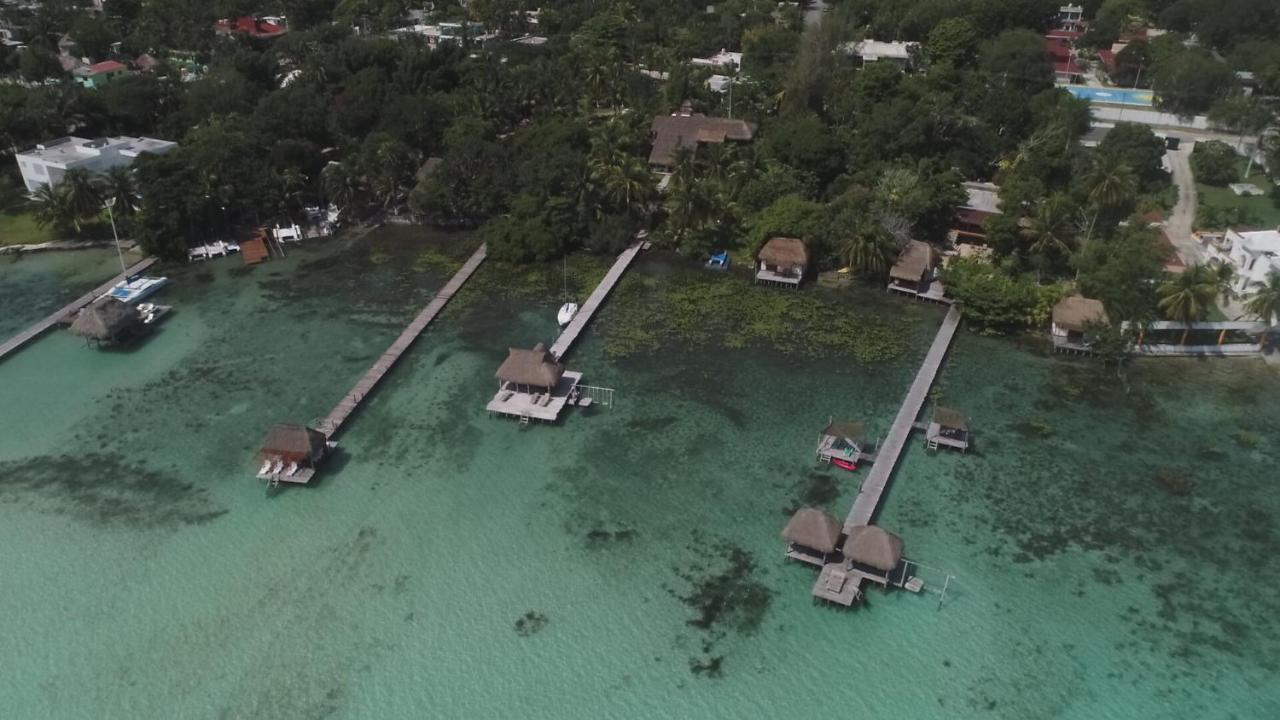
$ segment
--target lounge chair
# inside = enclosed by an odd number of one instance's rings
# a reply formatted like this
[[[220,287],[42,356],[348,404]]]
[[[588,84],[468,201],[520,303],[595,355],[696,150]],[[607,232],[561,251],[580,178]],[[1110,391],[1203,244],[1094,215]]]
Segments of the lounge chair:
[[[299,467],[298,462],[291,462],[285,472],[286,476],[292,477],[298,471]]]
[[[544,407],[548,406],[551,402],[553,398],[549,392],[544,398],[541,404]]]
[[[267,474],[271,468],[272,462],[270,459],[266,459],[260,469],[258,474],[261,475]]]
[[[276,459],[271,470],[271,474],[279,474],[283,467],[283,459]]]
[[[829,573],[826,585],[827,590],[834,593],[840,593],[847,579],[845,572],[838,570],[834,570]]]

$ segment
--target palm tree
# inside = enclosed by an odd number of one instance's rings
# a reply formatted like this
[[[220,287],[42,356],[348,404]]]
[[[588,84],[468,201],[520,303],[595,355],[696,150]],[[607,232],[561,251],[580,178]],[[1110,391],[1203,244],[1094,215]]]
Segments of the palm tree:
[[[1183,272],[1161,284],[1157,290],[1159,298],[1158,306],[1170,320],[1186,323],[1190,323],[1204,318],[1218,293],[1217,274],[1212,268],[1201,264],[1196,264],[1186,268]],[[1190,328],[1183,331],[1181,343],[1185,344]]]
[[[60,187],[55,187],[48,184],[42,184],[31,194],[32,214],[37,224],[42,227],[53,226],[57,228],[66,228],[75,224],[76,219],[67,200],[65,191]]]
[[[60,190],[64,193],[66,202],[73,215],[73,224],[78,233],[81,229],[82,220],[93,218],[101,214],[103,207],[102,199],[95,176],[88,170],[83,168],[72,168],[65,173],[59,185]]]
[[[1269,325],[1273,324],[1280,313],[1280,271],[1272,270],[1267,275],[1264,281],[1251,283],[1252,292],[1244,307],[1251,313],[1256,315]]]
[[[326,166],[322,172],[322,181],[325,194],[330,202],[334,203],[343,214],[348,213],[361,204],[365,195],[365,188],[363,180],[357,172],[348,164],[335,162]]]
[[[1066,256],[1071,252],[1074,233],[1074,229],[1071,218],[1072,211],[1069,203],[1063,195],[1053,195],[1038,204],[1028,226],[1022,230],[1021,235],[1029,242],[1029,249],[1032,254],[1046,259],[1055,254]]]
[[[897,255],[897,245],[892,235],[879,224],[872,222],[863,222],[854,228],[840,248],[840,257],[851,270],[866,275],[883,275]]]
[[[1123,160],[1120,156],[1109,154],[1098,154],[1083,179],[1089,202],[1094,206],[1094,212],[1089,224],[1084,244],[1087,245],[1099,215],[1104,210],[1117,210],[1131,203],[1138,194],[1138,182],[1136,174]]]
[[[1213,266],[1214,280],[1217,287],[1218,294],[1224,298],[1229,300],[1235,297],[1235,293],[1233,289],[1237,275],[1235,266],[1226,262],[1214,262]]]
[[[114,202],[112,212],[118,217],[129,217],[135,214],[140,207],[141,198],[137,188],[137,184],[132,170],[126,166],[115,166],[98,176],[99,193],[104,202]]]

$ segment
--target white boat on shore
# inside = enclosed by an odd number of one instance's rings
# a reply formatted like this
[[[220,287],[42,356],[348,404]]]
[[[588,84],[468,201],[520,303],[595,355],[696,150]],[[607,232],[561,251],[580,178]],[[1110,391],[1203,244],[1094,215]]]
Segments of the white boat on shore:
[[[156,292],[168,283],[168,277],[134,277],[115,285],[106,295],[127,304],[137,303]]]
[[[189,248],[188,253],[189,261],[205,260],[226,255],[235,252],[239,252],[240,249],[238,244],[224,241],[219,241],[208,244]]]

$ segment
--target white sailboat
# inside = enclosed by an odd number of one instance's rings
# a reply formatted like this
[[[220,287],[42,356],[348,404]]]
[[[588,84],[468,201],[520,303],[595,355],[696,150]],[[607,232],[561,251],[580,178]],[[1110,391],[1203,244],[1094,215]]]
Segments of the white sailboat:
[[[140,276],[128,277],[127,268],[116,230],[113,213],[114,197],[107,200],[105,204],[107,208],[122,272],[122,280],[111,288],[107,295],[126,304],[131,304],[139,302],[157,291],[169,282],[167,277],[144,277]]]
[[[580,308],[577,303],[569,301],[567,287],[567,254],[563,261],[564,284],[563,295],[564,302],[559,309],[557,315],[557,321],[560,327],[562,328],[569,324]]]

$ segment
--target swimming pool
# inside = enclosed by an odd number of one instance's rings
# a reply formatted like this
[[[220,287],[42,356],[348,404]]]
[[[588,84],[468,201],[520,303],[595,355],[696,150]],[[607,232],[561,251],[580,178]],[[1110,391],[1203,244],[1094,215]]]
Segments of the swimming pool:
[[[1154,100],[1153,92],[1149,90],[1082,86],[1078,85],[1059,85],[1059,87],[1066,90],[1076,97],[1094,103],[1120,104],[1152,107]]]

